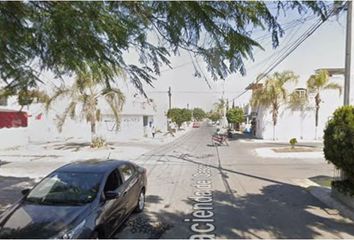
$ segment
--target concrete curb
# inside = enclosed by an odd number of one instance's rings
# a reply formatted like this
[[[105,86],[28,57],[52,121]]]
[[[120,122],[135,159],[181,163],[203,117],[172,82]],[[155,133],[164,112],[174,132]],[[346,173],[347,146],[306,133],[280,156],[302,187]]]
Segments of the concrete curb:
[[[320,201],[327,205],[329,207],[338,210],[339,214],[348,218],[354,221],[354,210],[348,207],[339,201],[335,199],[331,196],[331,190],[330,188],[322,187],[316,183],[308,179],[304,179],[306,180],[298,180],[294,181],[296,184],[302,187],[306,188],[307,191],[316,198]]]
[[[260,148],[256,148],[255,150],[258,156],[262,158],[288,158],[307,159],[322,159],[325,157],[324,156],[323,152],[288,152],[280,153],[274,152],[272,149],[275,147],[264,147]]]

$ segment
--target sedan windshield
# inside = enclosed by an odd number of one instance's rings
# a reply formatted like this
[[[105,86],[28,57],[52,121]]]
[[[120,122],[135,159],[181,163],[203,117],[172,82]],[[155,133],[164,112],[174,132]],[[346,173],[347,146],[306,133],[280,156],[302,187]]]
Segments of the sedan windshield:
[[[78,173],[60,172],[56,172],[47,177],[43,180],[35,187],[31,190],[29,194],[27,195],[26,200],[33,203],[51,205],[80,205],[85,204],[91,202],[95,199],[98,192],[100,183],[102,176],[101,174],[91,173]]]

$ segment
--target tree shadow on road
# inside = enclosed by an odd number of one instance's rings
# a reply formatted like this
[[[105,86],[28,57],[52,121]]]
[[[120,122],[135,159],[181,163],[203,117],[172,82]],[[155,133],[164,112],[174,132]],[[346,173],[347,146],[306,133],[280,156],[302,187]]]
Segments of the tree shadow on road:
[[[218,238],[235,238],[239,239],[246,238],[285,238],[289,239],[298,238],[304,239],[313,238],[346,238],[354,236],[353,222],[342,218],[332,211],[326,206],[313,197],[303,188],[287,184],[272,184],[262,188],[259,193],[250,193],[243,196],[239,196],[220,191],[212,191],[212,197],[213,201],[212,218],[215,229],[212,233]],[[115,236],[121,238],[138,238],[142,239],[153,238],[166,238],[185,239],[196,233],[191,231],[191,225],[196,223],[192,220],[197,218],[192,215],[194,204],[198,202],[194,199],[189,198],[184,200],[190,207],[185,209],[172,212],[162,208],[154,212],[146,212],[134,215],[126,222],[124,228]]]
[[[226,191],[213,191],[213,201],[214,207],[213,212],[215,215],[216,237],[221,238],[354,238],[354,226],[353,222],[340,216],[335,209],[330,208],[315,198],[304,188],[273,179],[223,167],[220,162],[214,165],[205,163],[196,156],[189,154],[185,154],[175,155],[171,154],[166,156],[170,158],[176,158],[181,161],[213,168],[219,171],[221,176],[227,183],[231,174],[237,175],[248,178],[250,183],[262,181],[263,187],[255,192],[248,193],[244,195],[238,195],[239,189],[226,189]],[[185,212],[168,212],[162,209],[154,214],[156,218],[172,225],[173,227],[164,233],[163,237],[184,238],[188,238],[192,233],[190,229],[190,223],[186,223],[184,219],[192,219],[193,205],[195,200],[189,199],[185,199],[186,203],[191,206],[189,210],[184,208]]]
[[[89,149],[91,146],[91,142],[84,142],[80,143],[72,142],[68,142],[66,143],[56,144],[52,146],[55,150],[72,150],[73,152],[77,152],[83,149]],[[107,146],[104,147],[108,149],[115,149],[112,145],[111,143],[107,143]],[[100,148],[103,149],[105,149],[104,148]]]
[[[349,221],[343,221],[340,216],[328,214],[331,212],[328,207],[316,199],[303,188],[287,184],[272,184],[261,189],[261,193],[249,194],[237,197],[218,191],[213,192],[213,199],[215,203],[215,215],[219,221],[217,224],[217,232],[228,238],[313,238],[321,237],[334,238],[343,238],[349,235],[339,235],[345,233],[354,236],[353,222]]]

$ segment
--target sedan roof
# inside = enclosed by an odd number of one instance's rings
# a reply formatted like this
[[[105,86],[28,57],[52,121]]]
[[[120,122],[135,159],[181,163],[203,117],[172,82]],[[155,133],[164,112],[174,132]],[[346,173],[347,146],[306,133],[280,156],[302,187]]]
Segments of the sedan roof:
[[[85,172],[100,173],[104,173],[109,172],[114,169],[124,164],[129,163],[128,161],[118,160],[108,160],[90,159],[92,160],[81,161],[68,164],[56,170],[56,172]]]

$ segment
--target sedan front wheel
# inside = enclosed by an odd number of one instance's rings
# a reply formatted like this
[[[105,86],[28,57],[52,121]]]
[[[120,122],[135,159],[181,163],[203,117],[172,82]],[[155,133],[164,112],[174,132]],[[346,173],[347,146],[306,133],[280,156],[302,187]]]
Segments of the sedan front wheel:
[[[135,211],[138,212],[142,212],[144,210],[145,204],[145,195],[144,191],[141,191],[139,195],[138,201]]]

